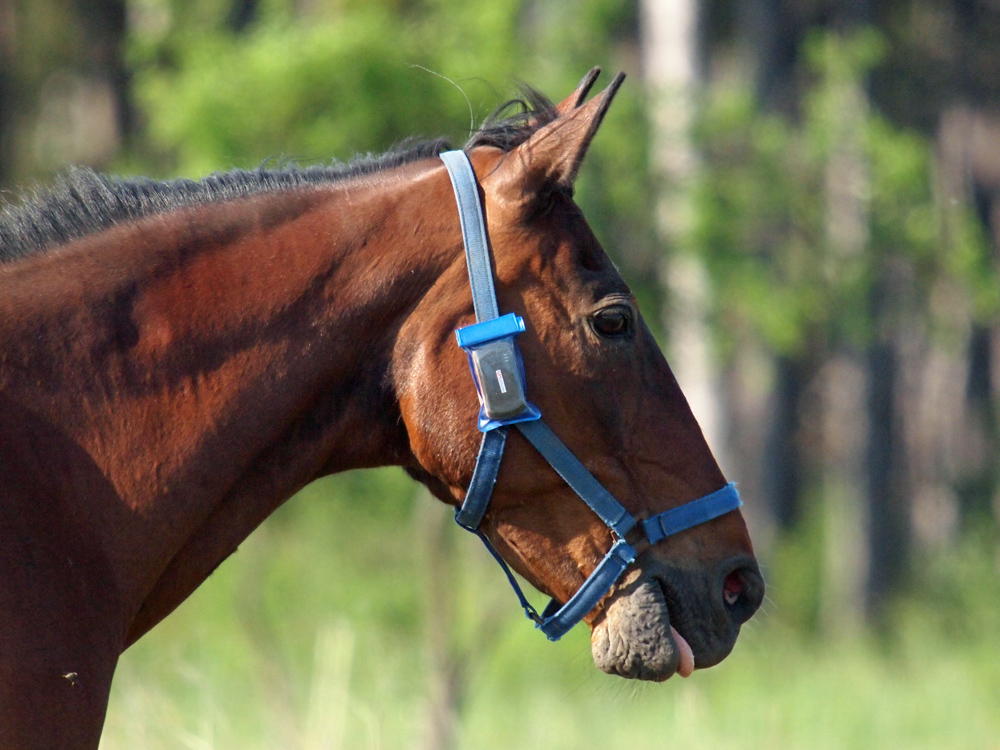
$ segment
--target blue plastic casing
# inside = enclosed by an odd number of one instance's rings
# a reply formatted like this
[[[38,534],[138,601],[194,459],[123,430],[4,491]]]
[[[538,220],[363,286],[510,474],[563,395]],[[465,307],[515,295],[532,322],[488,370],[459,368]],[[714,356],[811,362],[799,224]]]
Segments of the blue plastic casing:
[[[458,329],[455,333],[460,347],[466,351],[481,405],[478,422],[479,430],[486,432],[500,426],[538,419],[541,415],[539,410],[526,399],[525,380],[522,358],[513,338],[525,330],[524,320],[512,312],[505,315]]]

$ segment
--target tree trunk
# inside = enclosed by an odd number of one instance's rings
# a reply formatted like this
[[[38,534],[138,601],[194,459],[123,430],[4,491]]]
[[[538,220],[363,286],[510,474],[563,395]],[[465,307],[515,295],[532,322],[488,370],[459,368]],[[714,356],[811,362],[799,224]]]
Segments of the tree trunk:
[[[233,32],[239,34],[247,30],[256,19],[258,7],[258,0],[232,0],[228,17],[227,18],[227,26]]]
[[[17,20],[13,0],[0,0],[0,187],[8,186],[14,177],[16,113],[19,111],[15,70],[17,31]]]
[[[870,562],[868,513],[865,482],[865,448],[870,432],[865,396],[870,386],[864,357],[844,347],[829,356],[818,375],[821,434],[820,475],[822,485],[823,553],[819,616],[821,628],[827,636],[855,636],[865,623],[866,588]]]
[[[872,382],[867,359],[849,343],[847,330],[834,333],[833,348],[821,370],[823,450],[819,457],[823,488],[825,552],[820,621],[826,632],[850,634],[864,625],[871,573],[870,534],[866,450],[872,439]],[[822,273],[836,293],[845,293],[849,278],[866,253],[870,255],[869,212],[870,179],[862,136],[868,113],[867,97],[860,81],[834,76],[836,61],[830,61],[826,95],[830,100],[832,141],[826,165],[825,186],[825,244]]]
[[[899,358],[898,351],[900,332],[894,322],[902,317],[907,301],[904,287],[909,287],[909,276],[899,264],[889,264],[873,290],[873,318],[883,324],[868,352],[869,390],[867,407],[869,427],[867,456],[868,476],[867,496],[869,500],[869,566],[865,606],[868,618],[876,620],[885,614],[884,605],[889,595],[898,591],[906,575],[909,551],[910,527],[909,511],[902,483],[905,464],[905,451],[900,438]]]
[[[107,83],[113,92],[117,138],[125,144],[133,133],[135,122],[135,115],[130,92],[130,73],[124,59],[124,44],[128,30],[126,0],[77,0],[85,31],[86,47],[89,51],[89,59],[85,64],[96,78]]]

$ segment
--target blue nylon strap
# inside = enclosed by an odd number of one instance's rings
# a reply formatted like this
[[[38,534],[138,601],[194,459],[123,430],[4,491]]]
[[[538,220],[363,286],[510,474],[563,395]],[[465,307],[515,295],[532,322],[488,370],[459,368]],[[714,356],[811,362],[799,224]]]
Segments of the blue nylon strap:
[[[543,616],[540,616],[535,608],[530,604],[505,560],[499,554],[487,536],[479,529],[471,530],[478,536],[489,552],[500,565],[517,596],[521,605],[525,612],[527,618],[535,622],[536,627],[542,628],[544,624]]]
[[[460,509],[456,511],[455,519],[458,524],[468,530],[476,532],[481,522],[491,498],[504,450],[507,433],[507,427],[499,427],[483,434],[481,445],[466,497]]]
[[[487,234],[479,197],[478,184],[469,159],[463,151],[448,151],[439,155],[447,168],[457,201],[475,312],[478,321],[490,320],[499,316],[499,312],[494,288]]]
[[[489,539],[479,528],[490,501],[503,455],[507,434],[507,427],[499,427],[483,434],[481,445],[466,497],[460,509],[456,509],[455,520],[460,526],[476,534],[489,552],[500,565],[506,576],[528,618],[540,626],[542,622],[542,618],[534,607],[530,604],[505,560],[501,557]]]
[[[742,505],[734,484],[730,483],[726,487],[701,498],[656,515],[641,522],[644,533],[650,543],[654,544],[666,537],[713,519],[738,508]]]
[[[549,640],[555,641],[559,639],[586,616],[607,593],[626,568],[636,558],[636,550],[622,539],[618,539],[602,561],[565,605],[552,612],[559,605],[554,599],[542,614],[543,620],[537,625]]]
[[[553,598],[540,616],[530,603],[506,562],[500,555],[486,535],[478,528],[469,529],[478,536],[486,548],[502,568],[526,615],[551,641],[557,641],[585,617],[600,601],[636,556],[636,550],[624,540],[618,540],[597,567],[565,605],[561,605]]]
[[[624,538],[635,525],[635,520],[628,512],[593,476],[541,419],[536,421],[519,423],[516,426],[564,480],[620,538]]]

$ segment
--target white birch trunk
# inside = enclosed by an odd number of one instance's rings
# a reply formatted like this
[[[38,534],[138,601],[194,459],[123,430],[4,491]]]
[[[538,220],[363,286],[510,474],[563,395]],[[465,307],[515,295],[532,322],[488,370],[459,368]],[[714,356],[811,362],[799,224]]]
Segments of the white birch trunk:
[[[832,353],[819,376],[821,412],[824,539],[825,550],[822,581],[820,622],[829,634],[853,634],[864,625],[870,568],[869,545],[870,530],[865,479],[867,475],[866,446],[869,439],[868,407],[869,373],[857,353],[843,347]],[[869,214],[870,178],[862,140],[868,101],[859,81],[834,81],[829,96],[834,97],[836,106],[832,107],[834,140],[826,167],[826,236],[825,271],[832,284],[838,284],[869,246]]]

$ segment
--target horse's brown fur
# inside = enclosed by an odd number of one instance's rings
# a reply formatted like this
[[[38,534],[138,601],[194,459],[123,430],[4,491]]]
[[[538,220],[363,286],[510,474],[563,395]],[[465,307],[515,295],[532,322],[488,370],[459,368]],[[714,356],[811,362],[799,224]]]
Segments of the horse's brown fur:
[[[185,207],[123,223],[0,267],[0,748],[96,748],[118,654],[173,610],[283,501],[318,476],[358,467],[401,464],[448,503],[460,503],[471,474],[478,441],[475,393],[452,331],[474,319],[454,198],[443,165],[436,158],[338,182]],[[520,337],[532,398],[567,444],[632,513],[643,517],[713,491],[725,482],[661,354],[643,325],[626,341],[603,341],[586,322],[596,308],[611,303],[634,305],[629,292],[567,194],[611,94],[580,105],[583,93],[511,153],[486,145],[470,152],[482,189],[495,262],[500,308],[525,316],[529,331]],[[537,587],[565,601],[582,582],[611,544],[607,529],[516,434],[503,463],[486,527],[504,556]],[[752,549],[739,513],[731,513],[647,551],[645,559],[678,564],[714,580],[734,558],[752,580]],[[701,639],[730,648],[736,630],[708,623],[714,634]],[[668,678],[671,644],[665,643],[665,667],[637,676]],[[587,620],[598,628],[614,627],[600,606]],[[701,620],[686,623],[686,639],[698,644]],[[711,586],[690,588],[700,596],[717,597]]]

